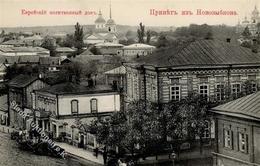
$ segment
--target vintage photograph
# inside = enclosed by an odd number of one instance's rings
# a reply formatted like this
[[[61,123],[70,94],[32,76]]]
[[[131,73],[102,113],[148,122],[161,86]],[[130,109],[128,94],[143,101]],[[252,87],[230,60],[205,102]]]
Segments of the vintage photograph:
[[[0,166],[260,166],[260,0],[82,0],[0,0]]]

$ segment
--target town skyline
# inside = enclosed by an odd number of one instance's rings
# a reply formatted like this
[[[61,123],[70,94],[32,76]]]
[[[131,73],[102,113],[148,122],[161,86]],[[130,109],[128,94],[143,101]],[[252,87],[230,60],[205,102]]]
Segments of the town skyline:
[[[177,0],[167,0],[162,3],[158,0],[149,1],[145,0],[137,1],[138,0],[125,1],[111,0],[112,13],[112,17],[115,21],[117,25],[122,25],[137,26],[141,21],[147,26],[162,26],[169,27],[173,26],[175,27],[186,26],[190,24],[205,24],[214,25],[225,24],[231,26],[235,26],[238,22],[243,20],[246,15],[249,20],[252,11],[255,6],[260,7],[260,3],[255,0],[243,0],[238,3],[234,0],[227,2],[223,0],[217,0],[213,3],[207,0],[187,0],[183,1]],[[109,19],[109,6],[110,2],[107,0],[92,1],[94,0],[80,0],[76,1],[62,0],[56,0],[52,1],[48,0],[10,0],[12,1],[3,0],[2,2],[0,14],[0,28],[17,27],[51,26],[74,25],[76,21],[83,25],[93,25],[100,9],[104,18]],[[196,15],[197,9],[208,11],[235,11],[238,15]],[[49,15],[49,11],[82,11],[83,14],[79,15]],[[151,14],[151,10],[163,11],[170,10],[178,11],[178,15],[160,15],[156,16]],[[40,11],[45,10],[48,14],[42,15],[37,14],[29,16],[25,14],[22,14],[22,10],[29,11]],[[194,15],[181,15],[181,11],[192,11]],[[88,15],[84,15],[84,12],[92,12]],[[7,14],[9,19],[4,18]],[[23,20],[21,21],[13,21],[15,20]],[[15,3],[15,6],[11,6]]]

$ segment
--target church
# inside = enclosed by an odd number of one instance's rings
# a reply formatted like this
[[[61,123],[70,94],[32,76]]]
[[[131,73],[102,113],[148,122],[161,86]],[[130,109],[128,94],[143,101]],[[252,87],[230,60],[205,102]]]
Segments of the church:
[[[260,23],[260,14],[257,8],[257,6],[255,6],[255,7],[251,14],[251,18],[249,19],[248,20],[247,15],[242,22],[239,21],[237,25],[237,33],[242,33],[246,27],[248,27],[252,35],[256,35],[258,31],[258,27],[257,24]]]
[[[116,24],[114,20],[112,18],[111,3],[110,6],[109,19],[106,21],[103,17],[101,10],[99,10],[98,18],[95,21],[95,28],[92,34],[89,34],[84,37],[84,43],[87,44],[93,44],[109,42],[110,43],[118,43],[119,39],[118,41],[117,33]]]

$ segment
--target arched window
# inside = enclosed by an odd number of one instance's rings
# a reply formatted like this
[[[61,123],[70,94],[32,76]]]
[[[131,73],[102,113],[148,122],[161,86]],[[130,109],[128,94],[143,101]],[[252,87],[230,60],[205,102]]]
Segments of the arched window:
[[[97,103],[97,99],[95,98],[94,98],[90,100],[90,105],[91,113],[97,113],[98,111]]]
[[[74,114],[78,114],[78,100],[72,100],[71,103],[71,113]]]

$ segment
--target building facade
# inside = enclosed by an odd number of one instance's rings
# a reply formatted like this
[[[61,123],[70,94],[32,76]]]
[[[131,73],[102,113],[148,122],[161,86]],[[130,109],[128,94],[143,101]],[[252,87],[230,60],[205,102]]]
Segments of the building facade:
[[[19,115],[18,111],[13,107],[11,103],[15,103],[17,107],[27,114],[32,116],[33,101],[32,96],[32,92],[35,90],[43,88],[47,86],[49,86],[37,77],[36,76],[24,75],[19,75],[8,82],[8,101],[9,123],[10,126],[16,128],[26,129],[27,121],[29,119],[24,119],[23,117]]]
[[[259,99],[260,93],[258,92],[238,99],[216,107],[210,111],[213,112],[216,125],[216,144],[217,146],[213,154],[214,161],[213,164],[215,166],[256,166],[260,165],[260,127],[259,104],[260,100]]]
[[[189,93],[196,93],[203,97],[207,97],[210,100],[223,100],[230,97],[235,98],[239,97],[248,90],[253,92],[257,91],[260,81],[260,56],[249,49],[227,43],[210,40],[203,40],[190,43],[187,47],[178,50],[175,48],[158,52],[146,58],[142,58],[136,63],[125,63],[126,68],[127,100],[136,100],[143,99],[155,102],[166,103],[172,100],[179,100],[188,96]]]
[[[119,93],[106,86],[87,87],[71,83],[64,83],[55,85],[35,91],[35,99],[34,108],[36,111],[36,119],[39,126],[48,131],[53,133],[54,138],[58,138],[63,136],[67,141],[76,145],[81,145],[81,147],[86,147],[95,148],[97,144],[93,135],[88,132],[87,127],[91,122],[93,120],[97,118],[102,118],[109,117],[112,113],[120,110],[120,98]]]

